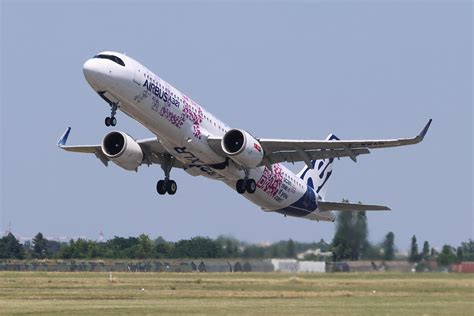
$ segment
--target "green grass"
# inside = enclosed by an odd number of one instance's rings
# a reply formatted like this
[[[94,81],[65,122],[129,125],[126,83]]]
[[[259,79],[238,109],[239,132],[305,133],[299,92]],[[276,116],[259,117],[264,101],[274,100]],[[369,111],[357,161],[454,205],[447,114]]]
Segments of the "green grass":
[[[286,315],[307,314],[338,315],[474,315],[474,275],[438,273],[414,274],[376,273],[305,274],[263,273],[113,273],[113,282],[109,281],[109,273],[79,272],[0,272],[0,314],[114,314],[282,314]]]

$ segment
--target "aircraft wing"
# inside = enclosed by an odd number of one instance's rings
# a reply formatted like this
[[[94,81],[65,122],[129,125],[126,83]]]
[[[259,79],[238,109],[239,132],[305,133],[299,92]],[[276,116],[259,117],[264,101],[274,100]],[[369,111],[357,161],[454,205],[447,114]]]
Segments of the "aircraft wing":
[[[350,203],[340,202],[318,201],[318,206],[321,211],[389,211],[391,210],[388,206],[374,205],[370,205]]]
[[[258,140],[264,151],[264,158],[261,165],[269,165],[282,162],[296,162],[303,161],[311,168],[311,160],[334,158],[348,157],[355,161],[358,155],[370,153],[369,149],[384,148],[411,145],[421,142],[429,129],[432,120],[430,119],[421,132],[416,136],[412,138],[405,138],[378,140],[340,140],[336,139],[326,140],[295,140],[275,139],[259,138]],[[211,148],[217,153],[225,155],[221,148],[221,143],[222,137],[209,137],[208,142]]]
[[[155,137],[156,138],[150,138],[137,140],[137,142],[140,146],[143,152],[144,157],[143,158],[142,164],[148,164],[146,165],[156,164],[162,164],[162,154],[168,154],[168,152],[162,145],[159,140]],[[82,153],[88,153],[93,154],[106,166],[108,166],[109,159],[103,152],[100,145],[79,145],[67,146],[66,143],[71,129],[69,126],[68,128],[58,142],[58,147],[66,151]],[[185,165],[175,159],[173,163],[173,168],[185,168]]]

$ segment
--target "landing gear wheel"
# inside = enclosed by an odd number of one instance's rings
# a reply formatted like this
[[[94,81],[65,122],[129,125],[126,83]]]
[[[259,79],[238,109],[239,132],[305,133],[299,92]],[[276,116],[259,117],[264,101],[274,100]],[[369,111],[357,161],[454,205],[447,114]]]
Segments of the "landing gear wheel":
[[[110,121],[110,125],[112,126],[116,126],[117,122],[117,119],[115,117],[111,117]]]
[[[168,180],[166,186],[166,190],[168,194],[173,195],[176,193],[177,189],[177,185],[175,181],[173,180]]]
[[[159,195],[164,195],[166,192],[167,191],[165,185],[165,181],[163,180],[159,180],[157,183],[156,188]]]
[[[112,121],[110,117],[106,117],[105,120],[105,124],[108,128],[110,126],[112,122],[110,121]]]
[[[245,183],[244,179],[239,179],[236,183],[236,189],[239,194],[241,194],[245,193],[246,189]]]
[[[253,194],[256,190],[256,184],[255,180],[251,179],[248,179],[246,182],[245,187],[246,191],[251,194]]]

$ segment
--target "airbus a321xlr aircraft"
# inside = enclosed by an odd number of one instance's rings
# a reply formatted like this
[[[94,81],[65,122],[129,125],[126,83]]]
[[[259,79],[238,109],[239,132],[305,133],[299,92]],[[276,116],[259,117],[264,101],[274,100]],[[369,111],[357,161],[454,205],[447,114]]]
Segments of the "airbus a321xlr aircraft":
[[[142,165],[160,164],[164,172],[164,179],[157,182],[157,193],[174,195],[177,190],[177,183],[169,177],[173,167],[183,169],[192,176],[201,176],[222,181],[265,211],[320,221],[335,221],[334,211],[355,211],[390,210],[387,206],[342,203],[326,201],[325,197],[328,181],[332,173],[333,162],[335,158],[348,157],[355,162],[357,156],[369,153],[369,149],[409,145],[421,142],[428,130],[431,119],[417,137],[388,140],[341,140],[331,133],[325,140],[293,140],[258,138],[245,130],[229,127],[194,101],[135,60],[123,54],[108,51],[100,53],[84,63],[83,72],[88,83],[110,107],[112,113],[104,119],[107,126],[116,126],[116,113],[120,110],[149,129],[157,137],[137,140],[123,131],[113,131],[105,135],[100,145],[66,146],[71,127],[67,129],[57,145],[67,151],[93,154],[107,167],[109,160],[126,170],[135,171]],[[305,162],[305,167],[297,175],[284,166],[283,162]]]

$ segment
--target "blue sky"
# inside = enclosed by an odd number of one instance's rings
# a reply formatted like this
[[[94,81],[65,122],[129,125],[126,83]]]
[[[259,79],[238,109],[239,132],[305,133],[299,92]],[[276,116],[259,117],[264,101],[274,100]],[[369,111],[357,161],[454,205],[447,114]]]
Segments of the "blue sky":
[[[89,87],[82,74],[82,64],[97,52],[108,50],[123,52],[135,58],[231,126],[245,129],[258,137],[322,139],[332,132],[345,139],[406,137],[417,134],[430,117],[433,124],[424,142],[416,146],[373,151],[355,164],[347,158],[336,162],[328,193],[328,199],[388,204],[393,212],[368,214],[371,241],[378,242],[389,231],[394,231],[399,249],[408,248],[411,236],[415,233],[420,241],[428,240],[435,247],[449,242],[454,245],[473,237],[472,94],[472,3],[468,1],[421,2],[337,1],[240,2],[186,1],[102,1],[1,1],[1,200],[0,231],[6,230],[10,221],[16,236],[32,236],[40,230],[47,236],[85,237],[96,239],[102,230],[106,238],[147,234],[173,240],[201,235],[213,237],[226,233],[247,241],[274,241],[291,238],[302,241],[333,239],[334,223],[320,223],[265,213],[221,183],[192,177],[180,170],[171,171],[180,188],[175,196],[157,196],[154,183],[163,177],[160,166],[141,167],[138,173],[130,173],[113,166],[106,168],[94,157],[63,152],[56,148],[56,141],[67,126],[72,126],[70,144],[99,143],[108,130],[102,121],[109,112],[108,107]],[[151,136],[150,132],[122,113],[118,117],[118,128],[138,138]],[[296,165],[292,169],[297,172],[304,165]]]

